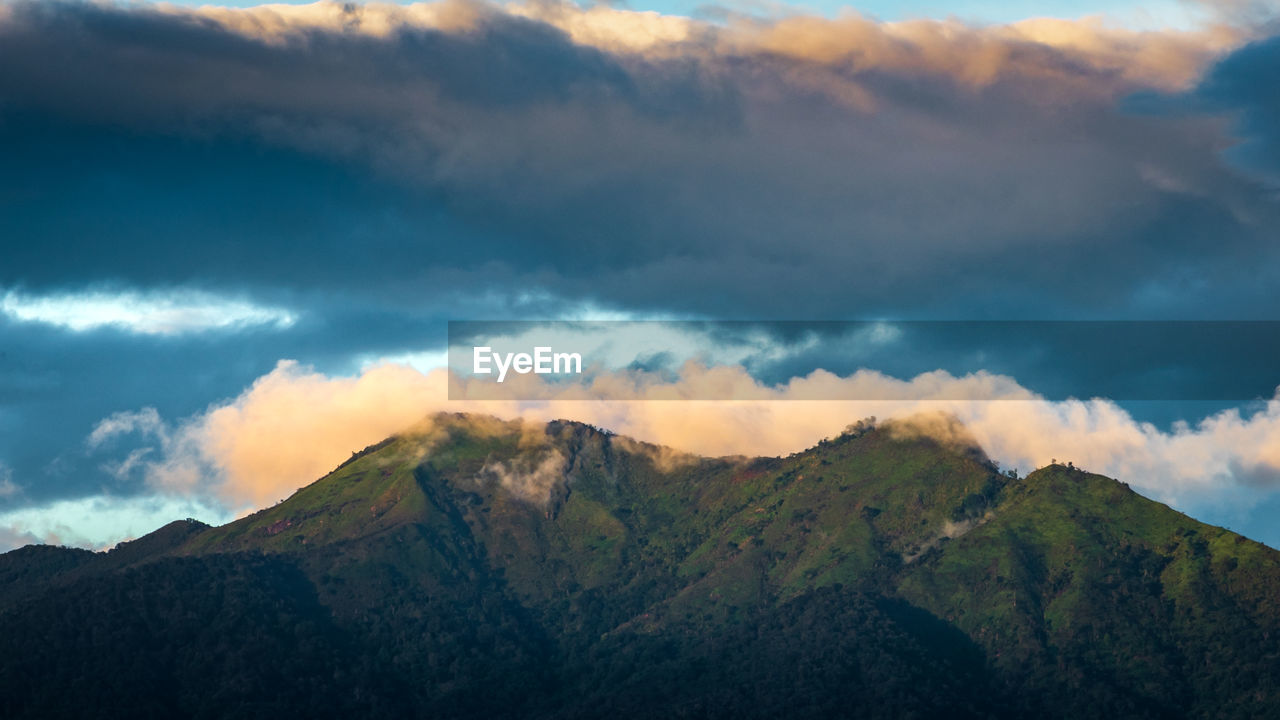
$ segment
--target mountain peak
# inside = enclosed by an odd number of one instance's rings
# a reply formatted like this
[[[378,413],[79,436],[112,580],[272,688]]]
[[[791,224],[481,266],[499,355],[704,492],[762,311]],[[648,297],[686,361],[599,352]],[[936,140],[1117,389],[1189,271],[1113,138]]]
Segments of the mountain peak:
[[[1205,717],[1226,706],[1237,717],[1252,717],[1274,706],[1280,681],[1267,638],[1280,637],[1280,553],[1188,518],[1108,478],[1056,463],[1020,479],[1002,473],[945,417],[905,424],[864,422],[808,450],[783,458],[704,458],[641,442],[580,423],[505,421],[483,415],[434,415],[411,430],[362,450],[329,474],[277,505],[218,528],[179,522],[106,555],[16,556],[9,571],[50,577],[29,591],[65,599],[102,583],[183,582],[204,592],[233,592],[212,580],[284,595],[242,599],[251,619],[276,606],[371,646],[377,676],[404,679],[388,697],[415,697],[415,706],[494,708],[481,679],[496,670],[527,684],[501,702],[536,715],[540,706],[599,713],[599,687],[612,687],[608,698],[643,697],[651,690],[682,698],[690,667],[723,667],[741,685],[769,687],[768,668],[794,667],[793,650],[858,673],[815,681],[873,698],[884,688],[932,708],[920,689],[963,700],[974,715],[1070,717],[1104,706],[1132,716],[1177,716],[1195,701]],[[34,623],[34,595],[6,596],[12,622]],[[330,655],[344,652],[327,640],[316,645]],[[1249,669],[1253,676],[1218,672],[1217,667]],[[90,594],[94,608],[117,595]],[[814,626],[835,644],[815,643]],[[895,668],[875,684],[876,668]],[[1225,628],[1231,643],[1205,628]]]

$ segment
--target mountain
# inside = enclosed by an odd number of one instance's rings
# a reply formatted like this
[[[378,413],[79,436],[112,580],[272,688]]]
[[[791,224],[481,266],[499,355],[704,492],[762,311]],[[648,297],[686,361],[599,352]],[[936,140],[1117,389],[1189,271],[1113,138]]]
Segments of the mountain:
[[[368,448],[280,504],[219,528],[182,520],[107,553],[34,546],[0,555],[0,715],[7,717],[260,717],[286,715],[382,717],[1049,717],[1252,718],[1280,716],[1280,553],[1246,538],[1197,522],[1104,477],[1056,463],[1022,478],[1000,471],[955,425],[929,431],[924,422],[858,423],[836,438],[786,458],[700,458],[571,422],[536,425],[477,416],[438,415],[419,428]]]

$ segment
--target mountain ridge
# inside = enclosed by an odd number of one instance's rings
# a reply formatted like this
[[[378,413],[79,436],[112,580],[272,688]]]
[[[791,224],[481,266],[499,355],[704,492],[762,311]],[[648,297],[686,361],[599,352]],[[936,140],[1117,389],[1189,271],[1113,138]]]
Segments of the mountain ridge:
[[[699,458],[564,420],[542,425],[478,416],[438,415],[417,429],[368,447],[283,502],[221,527],[166,525],[164,538],[140,538],[109,564],[76,556],[71,580],[31,583],[37,596],[64,598],[125,577],[190,571],[210,563],[228,577],[260,577],[268,566],[297,581],[287,602],[341,647],[353,647],[363,671],[348,678],[360,689],[381,673],[406,686],[411,708],[432,707],[446,715],[493,714],[509,703],[522,715],[588,718],[599,705],[638,715],[711,714],[711,705],[762,717],[766,707],[802,715],[829,715],[853,687],[888,717],[899,716],[892,694],[920,715],[1061,716],[1107,708],[1118,717],[1254,717],[1279,702],[1280,553],[1139,496],[1121,482],[1055,464],[1021,477],[1003,472],[953,427],[943,442],[908,425],[866,422],[787,458]],[[813,668],[818,688],[800,698],[778,663]],[[17,621],[40,597],[0,604],[0,625]],[[674,706],[644,702],[646,684],[664,689]],[[728,690],[745,682],[761,688],[741,697]],[[712,689],[701,695],[689,678],[701,678]]]

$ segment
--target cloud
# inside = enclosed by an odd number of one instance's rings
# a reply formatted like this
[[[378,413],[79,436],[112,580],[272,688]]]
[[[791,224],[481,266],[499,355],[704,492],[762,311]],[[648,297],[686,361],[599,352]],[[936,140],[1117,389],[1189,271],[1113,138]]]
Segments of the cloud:
[[[0,131],[16,152],[0,186],[29,200],[0,208],[0,218],[31,242],[15,247],[0,282],[26,282],[33,292],[106,278],[140,288],[189,277],[210,288],[318,292],[401,312],[480,294],[537,295],[614,310],[760,318],[920,315],[943,305],[973,315],[998,307],[1035,317],[1129,311],[1138,316],[1248,313],[1279,282],[1267,229],[1277,220],[1269,192],[1222,160],[1223,127],[1211,118],[1128,113],[1120,104],[1129,93],[1187,88],[1219,57],[1252,36],[1246,29],[1138,32],[1087,21],[1038,21],[977,28],[950,21],[877,22],[856,16],[711,23],[615,9],[554,4],[276,5],[245,9],[16,3],[0,23],[0,93],[7,99]],[[66,46],[78,49],[58,64],[46,62]]]
[[[137,411],[124,411],[116,413],[98,422],[87,439],[87,443],[91,448],[95,448],[115,437],[137,432],[144,437],[153,436],[163,441],[167,441],[167,430],[156,408],[144,408]]]
[[[0,527],[0,552],[6,552],[9,550],[33,544],[51,544],[45,543],[35,535],[26,532],[15,530],[11,528]]]
[[[1280,37],[1268,37],[1256,41],[1238,50],[1213,67],[1197,87],[1177,100],[1184,109],[1217,112],[1232,118],[1235,123],[1234,130],[1241,143],[1230,150],[1231,157],[1239,164],[1263,175],[1273,185],[1280,180],[1280,120],[1280,92],[1271,80],[1280,69]]]
[[[238,510],[265,506],[334,468],[354,451],[374,443],[421,420],[433,406],[440,406],[431,379],[405,366],[383,365],[372,368],[356,378],[330,378],[290,362],[283,362],[233,401],[211,408],[208,412],[164,432],[170,438],[161,446],[158,458],[140,463],[150,487],[166,493],[210,494]]]
[[[550,501],[556,485],[564,480],[566,473],[566,458],[556,448],[547,448],[540,453],[523,454],[505,462],[488,462],[479,473],[481,478],[491,478],[512,494],[522,499],[536,504],[543,505]]]
[[[1008,76],[1035,78],[1066,85],[1076,91],[1111,93],[1130,86],[1178,88],[1193,82],[1208,59],[1239,42],[1242,31],[1224,26],[1194,31],[1136,31],[1106,25],[1098,16],[1074,20],[1039,18],[1001,25],[975,26],[955,20],[914,20],[884,24],[849,12],[836,19],[801,16],[766,22],[741,22],[724,40],[746,52],[769,52],[835,66],[851,66],[863,70],[888,70],[949,76],[972,86],[989,86]]]
[[[465,411],[540,422],[561,418],[581,420],[640,440],[704,455],[781,455],[806,449],[864,416],[898,421],[895,431],[935,434],[947,441],[980,446],[993,459],[1025,472],[1058,459],[1123,480],[1150,496],[1172,503],[1247,502],[1251,490],[1275,489],[1280,481],[1280,397],[1247,415],[1233,409],[1166,431],[1134,420],[1124,409],[1106,400],[1045,401],[1008,378],[979,373],[960,377],[937,371],[901,381],[869,370],[842,377],[821,370],[778,386],[763,385],[739,367],[685,365],[676,381],[646,380],[643,373],[616,372],[597,377],[588,388],[543,385],[537,400],[448,401],[446,370],[423,374],[404,366],[380,365],[357,377],[328,377],[287,361],[236,398],[180,423],[181,440],[162,458],[144,461],[154,491],[215,498],[225,506],[243,510],[269,504],[329,471],[356,450],[419,423],[435,411]],[[486,469],[525,496],[544,496],[551,476],[539,463],[553,459],[539,455],[537,467]],[[726,401],[695,400],[709,391]],[[825,400],[831,397],[858,397],[862,400]]]
[[[191,499],[156,495],[127,497],[99,496],[55,501],[0,512],[0,552],[29,544],[47,544],[83,547],[99,550],[109,548],[122,541],[142,536],[173,520],[190,517],[214,524],[226,523],[235,517],[223,509]]]
[[[295,315],[283,309],[259,306],[247,301],[188,290],[150,293],[96,291],[35,296],[11,290],[0,297],[0,312],[19,322],[40,322],[79,332],[106,327],[146,335],[170,335],[211,330],[227,330],[259,325],[268,325],[283,329],[296,321]]]
[[[922,71],[954,76],[976,84],[988,84],[1003,73],[1043,75],[1060,80],[1073,60],[1123,83],[1180,87],[1194,80],[1206,60],[1240,42],[1246,26],[1221,24],[1198,30],[1135,31],[1107,25],[1098,16],[1074,20],[1039,18],[1001,25],[975,26],[955,20],[916,19],[902,22],[880,22],[847,10],[835,19],[793,14],[768,21],[731,13],[727,25],[714,25],[684,17],[598,5],[586,7],[560,2],[513,3],[500,6],[485,2],[449,1],[395,5],[382,3],[344,4],[333,2],[236,8],[206,6],[194,10],[169,6],[158,9],[179,19],[213,21],[237,34],[280,45],[314,32],[346,33],[384,39],[406,29],[460,33],[474,32],[509,15],[559,29],[576,44],[610,52],[664,57],[702,53],[728,55],[777,54],[832,65],[852,64],[862,69]]]
[[[13,481],[13,474],[11,469],[5,463],[0,463],[0,499],[16,496],[22,492],[22,487]]]

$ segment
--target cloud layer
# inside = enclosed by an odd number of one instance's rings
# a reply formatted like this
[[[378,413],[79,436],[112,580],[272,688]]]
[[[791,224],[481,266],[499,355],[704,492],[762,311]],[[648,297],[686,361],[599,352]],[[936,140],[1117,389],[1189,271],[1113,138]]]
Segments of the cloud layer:
[[[993,459],[1026,472],[1056,459],[1122,479],[1149,496],[1183,506],[1206,502],[1247,503],[1250,491],[1280,488],[1280,397],[1245,415],[1234,409],[1167,432],[1138,421],[1114,403],[1104,400],[1047,402],[1007,377],[978,374],[958,378],[939,371],[901,381],[870,370],[842,377],[820,370],[781,386],[765,386],[739,367],[686,365],[677,380],[668,382],[642,373],[618,372],[599,376],[588,389],[552,386],[526,375],[522,397],[541,388],[539,401],[449,401],[445,370],[424,374],[405,366],[382,365],[355,377],[328,377],[287,361],[235,398],[152,436],[164,438],[152,456],[137,464],[153,491],[213,499],[227,507],[243,510],[267,505],[326,473],[358,449],[426,421],[430,413],[468,411],[541,422],[564,417],[592,423],[638,439],[704,455],[782,455],[803,450],[864,417],[915,418],[918,431],[946,438],[957,426],[927,421],[931,417],[955,417]],[[151,425],[155,414],[147,411],[105,419],[92,436],[96,440],[133,429],[136,417]],[[718,397],[738,397],[735,401],[697,401],[711,386]],[[494,474],[515,477],[514,468],[494,468]],[[852,401],[813,398],[855,396],[869,399]]]
[[[21,151],[13,168],[45,170],[0,178],[34,200],[9,210],[8,224],[41,241],[40,250],[18,248],[0,283],[36,286],[108,278],[141,285],[182,277],[237,290],[353,293],[365,302],[407,307],[473,291],[541,293],[572,303],[728,317],[845,317],[872,313],[929,314],[958,297],[966,311],[1048,315],[1123,312],[1146,316],[1200,314],[1204,302],[1242,314],[1274,286],[1274,250],[1265,231],[1277,218],[1267,192],[1219,156],[1230,140],[1213,114],[1134,113],[1120,107],[1129,94],[1187,91],[1212,61],[1251,36],[1245,29],[1133,32],[1090,21],[1035,21],[975,28],[952,21],[876,22],[855,16],[709,23],[599,7],[446,2],[405,6],[320,4],[239,9],[15,3],[0,21],[0,91],[6,99],[4,132]],[[185,162],[189,183],[172,202],[171,165]],[[249,193],[239,182],[265,169],[273,186]],[[109,148],[131,148],[128,170]],[[364,178],[363,189],[346,189],[344,178]],[[49,213],[51,199],[74,212]]]

